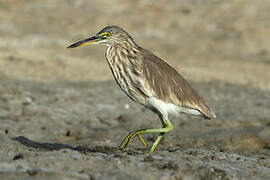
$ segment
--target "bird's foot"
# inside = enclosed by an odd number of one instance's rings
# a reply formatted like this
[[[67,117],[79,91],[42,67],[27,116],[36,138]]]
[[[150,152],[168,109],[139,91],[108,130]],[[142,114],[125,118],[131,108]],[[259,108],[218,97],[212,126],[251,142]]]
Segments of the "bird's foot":
[[[120,149],[124,149],[128,146],[132,139],[136,136],[138,136],[139,140],[141,141],[144,146],[147,146],[147,144],[142,137],[140,131],[142,130],[137,130],[139,131],[136,131],[129,133],[125,139],[123,140],[120,146]]]
[[[120,149],[124,149],[128,146],[132,139],[136,136],[138,136],[141,142],[145,145],[147,145],[146,144],[142,137],[141,138],[141,134],[159,133],[160,133],[156,140],[154,142],[149,152],[150,153],[154,152],[154,151],[161,140],[165,134],[166,133],[172,130],[173,128],[172,123],[171,125],[170,121],[167,121],[165,127],[157,129],[145,129],[139,130],[129,133],[125,139],[122,142],[120,146]]]

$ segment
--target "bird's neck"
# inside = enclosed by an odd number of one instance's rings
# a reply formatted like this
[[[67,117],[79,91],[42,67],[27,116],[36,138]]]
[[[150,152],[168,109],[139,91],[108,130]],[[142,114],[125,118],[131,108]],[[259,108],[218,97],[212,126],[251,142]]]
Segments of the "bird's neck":
[[[120,40],[122,39],[118,40],[118,39],[113,42],[115,43],[105,44],[108,46],[112,48],[116,48],[127,49],[139,49],[139,47],[136,43],[132,38],[126,38],[128,39]]]
[[[132,38],[128,38],[125,42],[124,44],[123,42],[123,46],[126,46],[126,48],[130,48],[137,49],[139,47],[136,43]]]
[[[137,56],[140,51],[139,49],[141,48],[132,40],[130,40],[128,41],[123,42],[125,43],[121,42],[123,43],[117,43],[112,45],[107,48],[107,52],[111,51],[118,54],[119,55],[127,56],[132,57],[133,57]]]

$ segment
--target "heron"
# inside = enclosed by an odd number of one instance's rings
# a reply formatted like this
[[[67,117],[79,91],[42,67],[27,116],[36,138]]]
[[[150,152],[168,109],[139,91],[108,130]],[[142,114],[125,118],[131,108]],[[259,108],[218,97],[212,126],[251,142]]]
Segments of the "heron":
[[[136,130],[131,132],[125,137],[120,145],[120,149],[125,149],[136,135],[144,145],[147,145],[141,135],[143,134],[158,133],[157,137],[150,148],[149,153],[154,152],[157,146],[166,133],[173,130],[173,126],[169,119],[170,118],[181,113],[185,113],[190,115],[199,116],[208,119],[212,119],[216,117],[214,112],[206,103],[195,91],[183,76],[166,62],[148,50],[138,45],[128,32],[127,32],[118,26],[112,25],[104,28],[95,35],[72,44],[67,48],[73,48],[90,44],[101,44],[107,46],[105,56],[115,80],[124,93],[131,99],[156,113],[160,119],[162,124],[162,128],[144,129]]]

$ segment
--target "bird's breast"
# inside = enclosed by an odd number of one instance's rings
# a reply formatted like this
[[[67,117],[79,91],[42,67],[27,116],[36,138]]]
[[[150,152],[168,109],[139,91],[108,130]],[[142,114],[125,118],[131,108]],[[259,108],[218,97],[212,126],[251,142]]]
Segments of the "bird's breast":
[[[149,93],[144,89],[143,83],[143,79],[141,74],[142,72],[142,68],[139,64],[139,63],[134,62],[134,61],[133,57],[128,55],[128,51],[127,49],[123,50],[118,50],[117,48],[109,47],[106,51],[106,58],[111,70],[114,77],[117,83],[124,92],[129,97],[134,101],[143,104],[145,104],[145,100]]]

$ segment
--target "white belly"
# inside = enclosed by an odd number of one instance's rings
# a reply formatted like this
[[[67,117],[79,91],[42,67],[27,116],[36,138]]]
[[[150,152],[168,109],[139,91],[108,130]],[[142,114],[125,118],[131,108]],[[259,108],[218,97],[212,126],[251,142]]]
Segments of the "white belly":
[[[184,113],[197,116],[201,116],[202,114],[199,110],[183,107],[168,103],[166,103],[154,97],[150,97],[152,98],[147,98],[146,103],[147,106],[152,107],[159,111],[163,116],[174,115],[178,115],[178,113]]]

